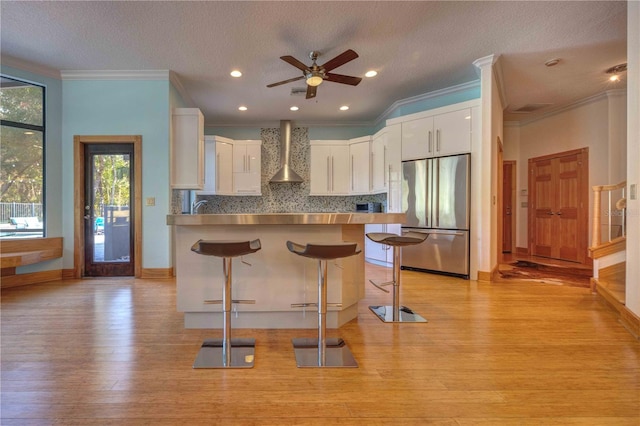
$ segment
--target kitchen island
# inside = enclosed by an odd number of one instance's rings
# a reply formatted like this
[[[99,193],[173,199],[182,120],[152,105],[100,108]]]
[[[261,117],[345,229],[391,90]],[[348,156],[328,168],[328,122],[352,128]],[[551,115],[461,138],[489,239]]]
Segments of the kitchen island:
[[[357,302],[364,297],[364,224],[405,223],[405,213],[272,213],[268,214],[223,214],[167,215],[167,224],[175,227],[175,258],[177,289],[177,310],[184,313],[185,328],[222,328],[221,305],[205,304],[204,300],[221,299],[224,278],[222,258],[199,255],[191,251],[191,247],[197,240],[261,240],[262,249],[246,257],[233,259],[233,299],[255,300],[255,304],[234,304],[233,328],[317,328],[316,308],[292,308],[291,303],[315,303],[317,299],[317,261],[297,256],[287,250],[286,241],[290,240],[298,243],[347,241],[356,242],[363,251],[360,255],[328,262],[328,303],[340,303],[341,307],[328,307],[327,328],[336,328],[357,317]]]

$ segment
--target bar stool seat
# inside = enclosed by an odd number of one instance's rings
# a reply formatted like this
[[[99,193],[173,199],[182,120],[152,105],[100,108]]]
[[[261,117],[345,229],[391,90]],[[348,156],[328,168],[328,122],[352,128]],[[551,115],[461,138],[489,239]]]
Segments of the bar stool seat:
[[[342,338],[326,338],[326,325],[327,299],[327,260],[331,260],[356,255],[362,252],[355,243],[348,242],[316,243],[299,244],[287,240],[287,248],[293,253],[301,256],[318,260],[318,303],[307,303],[293,304],[292,307],[318,306],[318,338],[294,338],[292,341],[298,367],[357,367],[357,363]],[[341,306],[341,304],[330,304],[334,306]]]
[[[381,306],[369,306],[369,309],[384,322],[427,322],[427,320],[407,307],[401,306],[399,302],[401,278],[401,248],[405,246],[419,244],[425,241],[429,234],[413,232],[409,232],[402,235],[390,233],[370,233],[366,234],[367,238],[377,243],[388,245],[393,247],[394,260],[393,263],[393,280],[384,283],[378,284],[372,280],[368,280],[376,287],[385,292],[390,293],[383,287],[389,285],[393,285],[393,305]]]
[[[203,343],[192,368],[252,368],[254,363],[255,343],[255,338],[231,338],[231,303],[256,303],[252,300],[232,300],[232,258],[253,253],[261,249],[260,239],[250,241],[199,240],[190,249],[197,254],[223,258],[223,269],[225,277],[225,282],[221,300],[204,300],[205,304],[223,304],[223,338],[206,339]]]

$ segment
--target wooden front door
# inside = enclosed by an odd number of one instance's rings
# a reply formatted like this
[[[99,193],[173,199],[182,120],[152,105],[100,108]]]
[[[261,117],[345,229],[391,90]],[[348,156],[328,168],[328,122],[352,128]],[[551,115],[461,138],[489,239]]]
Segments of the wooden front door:
[[[515,189],[515,161],[503,161],[503,174],[502,180],[503,184],[502,195],[503,202],[502,207],[503,224],[502,241],[502,253],[511,253],[513,249],[513,238],[514,234],[513,230],[515,226],[514,207],[514,203],[515,199],[514,195]]]
[[[532,255],[585,263],[587,254],[588,223],[588,148],[529,159],[529,250]]]

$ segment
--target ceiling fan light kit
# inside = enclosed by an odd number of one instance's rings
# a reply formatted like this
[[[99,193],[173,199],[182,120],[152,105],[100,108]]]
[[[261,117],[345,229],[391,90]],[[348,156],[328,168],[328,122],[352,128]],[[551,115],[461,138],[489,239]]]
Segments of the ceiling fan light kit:
[[[316,94],[317,88],[323,81],[327,81],[355,86],[359,84],[362,78],[338,74],[328,72],[343,65],[357,58],[358,54],[354,51],[350,49],[328,61],[322,65],[317,65],[316,61],[321,52],[316,51],[312,51],[308,54],[313,63],[308,66],[291,56],[282,56],[281,59],[302,71],[303,75],[267,85],[268,88],[273,87],[304,79],[307,84],[306,99],[315,98]]]

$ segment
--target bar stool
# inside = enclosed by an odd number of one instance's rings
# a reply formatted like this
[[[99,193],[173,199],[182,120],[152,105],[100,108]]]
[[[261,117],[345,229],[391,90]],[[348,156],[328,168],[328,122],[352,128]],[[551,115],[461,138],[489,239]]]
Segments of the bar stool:
[[[261,249],[260,239],[252,241],[211,241],[199,240],[190,248],[194,252],[202,255],[223,257],[223,269],[225,277],[225,282],[221,300],[204,300],[205,304],[223,304],[223,338],[206,339],[202,345],[192,368],[252,368],[254,362],[255,338],[231,338],[231,303],[256,303],[252,300],[232,300],[232,258],[253,253]]]
[[[327,304],[327,260],[331,260],[356,255],[362,252],[355,243],[344,242],[328,243],[310,243],[302,245],[287,240],[287,247],[291,252],[301,256],[318,260],[318,303],[309,303],[291,304],[292,307],[318,306],[318,338],[294,338],[292,341],[298,367],[357,367],[357,363],[342,338],[326,338],[326,318],[327,306],[341,306],[341,304]]]
[[[425,318],[415,313],[410,309],[405,306],[400,306],[399,302],[401,278],[401,251],[403,246],[419,244],[425,241],[429,234],[411,232],[401,235],[390,233],[371,233],[365,234],[369,239],[377,243],[388,245],[393,247],[393,280],[384,283],[378,284],[372,280],[369,280],[372,284],[384,292],[389,293],[383,286],[393,285],[393,306],[369,306],[369,309],[375,314],[384,322],[428,322]]]

